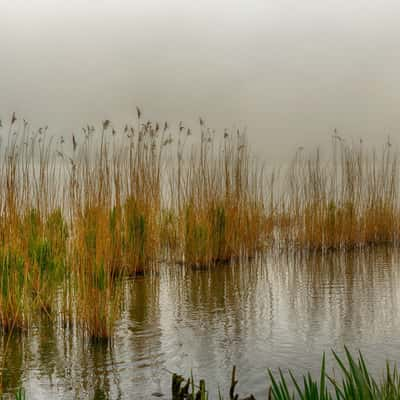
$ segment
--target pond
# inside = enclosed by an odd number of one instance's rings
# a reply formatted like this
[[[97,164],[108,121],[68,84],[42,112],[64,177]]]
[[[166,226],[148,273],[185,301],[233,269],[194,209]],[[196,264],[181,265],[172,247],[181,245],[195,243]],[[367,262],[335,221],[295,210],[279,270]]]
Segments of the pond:
[[[385,360],[400,360],[400,257],[397,251],[384,250],[320,256],[311,256],[268,254],[238,265],[226,265],[204,270],[195,270],[180,266],[162,265],[155,275],[126,281],[123,288],[121,316],[111,345],[89,343],[80,336],[75,326],[65,327],[58,322],[50,322],[44,315],[42,322],[25,334],[10,336],[7,346],[7,353],[2,353],[3,383],[8,392],[21,385],[26,389],[28,399],[72,399],[76,398],[151,399],[153,393],[160,393],[170,399],[171,372],[177,372],[187,376],[192,372],[196,378],[206,378],[212,398],[217,395],[218,386],[227,393],[232,365],[236,365],[239,377],[238,391],[243,394],[253,393],[258,399],[265,398],[268,388],[267,369],[290,368],[297,377],[307,371],[318,374],[323,351],[329,353],[331,348],[343,352],[343,344],[354,350],[361,349],[372,372],[378,375],[383,371]]]

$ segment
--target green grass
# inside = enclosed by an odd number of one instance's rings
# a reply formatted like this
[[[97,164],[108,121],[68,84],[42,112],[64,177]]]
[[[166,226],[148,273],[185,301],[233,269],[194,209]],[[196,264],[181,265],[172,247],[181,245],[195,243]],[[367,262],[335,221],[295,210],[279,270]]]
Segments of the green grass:
[[[306,373],[302,379],[296,379],[294,375],[290,370],[287,377],[280,368],[277,376],[269,369],[268,374],[270,382],[268,393],[268,400],[292,400],[296,399],[304,400],[400,400],[400,376],[396,365],[391,366],[387,361],[385,372],[381,380],[377,381],[368,370],[367,364],[360,351],[355,358],[346,347],[344,357],[333,351],[332,352],[339,371],[339,376],[328,374],[326,368],[326,358],[324,353],[322,360],[319,377],[315,378],[310,373]],[[172,378],[172,400],[194,399],[211,400],[210,395],[206,388],[206,384],[203,379],[197,384],[192,375],[186,379],[175,373]],[[227,399],[232,400],[254,400],[254,396],[250,395],[242,397],[235,393],[235,389],[238,382],[236,378],[236,368],[233,367],[229,393],[225,398],[220,391],[215,398],[219,400]]]

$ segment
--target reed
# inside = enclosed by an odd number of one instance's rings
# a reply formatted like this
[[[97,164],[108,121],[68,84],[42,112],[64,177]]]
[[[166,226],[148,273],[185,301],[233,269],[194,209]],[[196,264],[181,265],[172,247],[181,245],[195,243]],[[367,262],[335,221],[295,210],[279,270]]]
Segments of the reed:
[[[79,325],[82,329],[83,336],[94,342],[108,342],[112,340],[115,325],[120,313],[120,289],[111,276],[104,263],[100,263],[99,265],[93,266],[90,274],[85,273],[83,276],[78,274],[76,277],[74,297],[76,301],[77,318]]]
[[[265,180],[263,168],[251,157],[245,136],[238,131],[233,135],[225,131],[222,141],[215,137],[215,133],[206,128],[204,122],[201,121],[200,145],[190,148],[184,159],[184,145],[178,146],[177,173],[170,180],[171,184],[172,202],[178,215],[178,227],[184,262],[189,265],[212,265],[222,262],[229,262],[242,256],[252,256],[263,247],[272,229],[266,212],[265,199]]]
[[[103,121],[99,128],[88,125],[78,134],[56,140],[50,136],[46,127],[35,130],[14,114],[5,130],[7,140],[0,148],[0,258],[2,267],[1,328],[6,331],[13,327],[27,328],[36,312],[42,311],[52,318],[62,314],[66,324],[79,318],[84,331],[94,336],[97,329],[102,333],[98,336],[112,335],[112,320],[103,319],[87,322],[93,309],[100,306],[99,313],[111,312],[102,299],[114,304],[115,288],[123,277],[151,273],[161,261],[204,267],[252,257],[272,247],[305,252],[343,251],[377,245],[398,246],[400,233],[399,174],[398,153],[389,142],[379,151],[369,150],[362,144],[348,144],[336,135],[332,140],[332,150],[327,157],[318,150],[307,155],[303,149],[297,152],[283,180],[273,174],[267,175],[263,164],[253,157],[244,132],[226,130],[220,135],[208,128],[201,118],[198,135],[180,123],[175,130],[168,125],[143,120],[142,112],[138,108],[136,121],[119,129],[109,120]],[[57,298],[60,288],[63,294],[61,305]]]
[[[281,203],[279,216],[276,220],[283,243],[293,248],[323,251],[335,249],[343,250],[383,244],[396,245],[399,239],[399,181],[398,154],[391,148],[391,144],[387,143],[380,153],[366,150],[362,143],[350,145],[341,140],[335,139],[330,157],[324,159],[318,149],[313,155],[305,156],[302,151],[297,153],[287,174],[287,191]]]
[[[16,218],[13,225],[9,230],[9,235],[3,238],[3,243],[0,248],[1,288],[2,295],[0,301],[1,328],[6,331],[19,328],[27,328],[30,319],[28,312],[43,311],[49,314],[54,302],[55,288],[62,282],[66,251],[66,243],[67,231],[60,213],[55,210],[45,222],[35,209],[30,209],[20,218]]]
[[[158,217],[161,207],[161,193],[160,189],[162,154],[162,147],[159,127],[152,127],[151,123],[142,124],[139,117],[137,129],[126,126],[121,134],[112,128],[109,121],[103,122],[100,138],[95,138],[95,130],[89,127],[84,130],[85,136],[81,147],[70,165],[70,196],[73,213],[72,225],[78,229],[76,247],[79,251],[92,246],[92,256],[103,259],[106,264],[112,263],[113,270],[123,270],[129,274],[143,271],[156,257],[159,242]],[[86,232],[86,239],[82,240],[82,230]]]
[[[76,313],[79,324],[82,328],[84,335],[94,340],[103,340],[108,339],[112,336],[113,326],[118,314],[116,308],[116,296],[114,296],[115,280],[120,272],[117,249],[113,248],[115,238],[113,234],[113,217],[105,207],[93,206],[84,210],[82,214],[75,216],[74,225],[74,232],[75,238],[72,244],[72,253],[71,276],[72,286],[70,290],[70,296],[74,301],[65,304],[66,308],[66,315],[74,315],[74,307],[76,307]]]
[[[159,241],[158,218],[161,206],[160,182],[161,170],[161,140],[158,126],[153,128],[150,123],[141,124],[139,112],[137,129],[126,126],[123,133],[116,131],[108,120],[103,122],[100,137],[96,138],[94,129],[88,126],[83,132],[85,136],[78,152],[77,141],[73,142],[76,153],[69,165],[69,197],[71,205],[71,223],[73,234],[71,249],[73,256],[72,270],[76,284],[76,294],[79,319],[87,335],[96,340],[110,338],[118,315],[118,280],[127,275],[135,275],[143,273],[157,261]]]
[[[30,293],[30,286],[23,258],[9,251],[0,255],[0,274],[1,278],[0,287],[1,291],[0,302],[0,327],[3,332],[8,333],[17,330],[26,328],[28,326],[29,310],[30,304],[26,299]]]

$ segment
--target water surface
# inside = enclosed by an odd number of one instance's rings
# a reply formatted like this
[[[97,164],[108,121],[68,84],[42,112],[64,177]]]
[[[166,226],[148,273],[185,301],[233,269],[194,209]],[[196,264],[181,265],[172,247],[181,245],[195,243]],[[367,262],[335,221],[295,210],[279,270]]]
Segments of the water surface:
[[[232,366],[237,365],[239,376],[238,390],[243,394],[251,392],[259,398],[265,398],[268,386],[267,369],[291,368],[297,376],[307,370],[317,373],[320,365],[322,352],[332,348],[341,351],[345,343],[352,349],[361,349],[369,362],[372,371],[378,374],[383,371],[385,359],[400,360],[400,259],[397,252],[382,250],[340,256],[310,257],[267,255],[242,265],[221,266],[210,270],[195,270],[177,266],[162,266],[156,275],[125,282],[121,313],[112,346],[88,343],[78,333],[76,327],[65,329],[57,323],[51,323],[44,318],[42,323],[27,334],[11,338],[8,352],[4,357],[4,384],[9,391],[21,384],[27,389],[28,399],[72,399],[76,398],[149,399],[154,392],[164,393],[164,398],[170,398],[171,371],[187,375],[192,371],[197,378],[206,378],[213,396],[217,393],[218,383],[223,390],[227,387]]]

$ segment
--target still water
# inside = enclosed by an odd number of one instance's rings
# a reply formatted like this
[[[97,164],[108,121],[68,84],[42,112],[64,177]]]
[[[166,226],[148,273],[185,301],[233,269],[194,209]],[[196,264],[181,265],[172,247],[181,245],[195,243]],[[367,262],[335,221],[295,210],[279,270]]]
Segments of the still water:
[[[354,350],[361,348],[372,371],[379,375],[383,370],[385,360],[400,360],[400,255],[392,251],[381,250],[340,256],[311,257],[268,255],[241,265],[222,266],[211,270],[190,270],[180,266],[163,266],[155,276],[126,282],[121,313],[112,346],[89,344],[74,331],[45,321],[23,337],[12,337],[4,363],[3,380],[9,390],[22,384],[26,390],[28,399],[72,399],[76,398],[151,399],[154,392],[163,393],[166,399],[170,398],[170,371],[188,375],[192,370],[195,377],[206,378],[212,398],[216,395],[219,385],[222,390],[227,389],[232,366],[237,365],[239,376],[238,391],[242,394],[254,393],[258,399],[265,398],[268,386],[267,369],[290,368],[297,376],[308,370],[316,374],[320,365],[322,352],[334,349],[342,351],[344,343]]]

